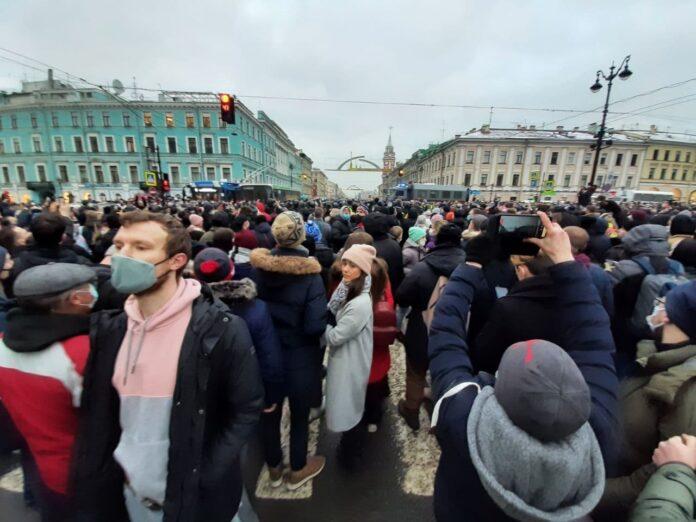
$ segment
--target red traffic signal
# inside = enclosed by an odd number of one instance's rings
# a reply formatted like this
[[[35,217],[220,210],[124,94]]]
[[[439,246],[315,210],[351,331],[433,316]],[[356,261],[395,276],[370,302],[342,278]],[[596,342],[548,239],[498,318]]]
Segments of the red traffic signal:
[[[166,173],[163,174],[162,185],[162,191],[165,192],[170,192],[170,188],[169,175]]]
[[[220,105],[221,120],[227,123],[231,124],[235,124],[235,116],[234,97],[227,93],[221,93],[217,96],[219,97]]]

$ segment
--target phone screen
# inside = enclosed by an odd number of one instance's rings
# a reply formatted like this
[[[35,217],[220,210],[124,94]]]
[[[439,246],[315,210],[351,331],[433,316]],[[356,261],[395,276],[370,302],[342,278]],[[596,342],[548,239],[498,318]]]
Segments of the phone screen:
[[[541,222],[539,216],[533,215],[504,215],[500,217],[498,232],[500,234],[506,234],[513,233],[519,237],[536,237],[539,232]]]

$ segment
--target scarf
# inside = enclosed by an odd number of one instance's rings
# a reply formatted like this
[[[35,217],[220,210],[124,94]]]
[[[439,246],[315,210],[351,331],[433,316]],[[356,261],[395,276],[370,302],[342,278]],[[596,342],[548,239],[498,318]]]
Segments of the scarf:
[[[327,306],[328,310],[335,316],[344,305],[348,296],[349,288],[343,279],[332,295]],[[363,287],[363,292],[369,291],[371,284],[371,276],[367,274]]]

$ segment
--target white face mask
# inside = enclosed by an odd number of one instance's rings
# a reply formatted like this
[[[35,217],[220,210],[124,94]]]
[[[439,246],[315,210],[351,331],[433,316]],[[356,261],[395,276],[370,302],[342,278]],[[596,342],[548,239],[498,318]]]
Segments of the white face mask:
[[[657,318],[659,314],[664,312],[664,305],[656,305],[653,309],[652,313],[646,317],[646,322],[650,329],[653,333],[659,328],[667,323],[663,322],[657,323]]]

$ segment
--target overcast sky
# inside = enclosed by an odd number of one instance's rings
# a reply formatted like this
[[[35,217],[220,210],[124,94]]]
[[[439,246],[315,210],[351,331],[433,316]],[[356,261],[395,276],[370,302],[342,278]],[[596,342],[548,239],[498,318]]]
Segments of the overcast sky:
[[[134,76],[141,87],[234,92],[253,110],[264,109],[321,168],[334,168],[352,153],[361,154],[380,164],[390,125],[398,161],[406,160],[415,150],[488,122],[489,110],[298,102],[258,99],[247,96],[282,96],[467,105],[591,109],[603,104],[605,90],[593,95],[589,90],[595,71],[631,53],[632,79],[615,84],[614,101],[696,76],[695,2],[690,0],[649,1],[473,1],[275,0],[60,1],[0,0],[0,47],[12,49],[98,83],[109,83],[114,77],[131,86]],[[615,126],[656,123],[659,128],[696,133],[696,95],[691,102],[617,120]],[[518,123],[542,125],[572,115],[567,113],[496,109],[492,116],[493,127],[509,127]],[[696,81],[614,106],[616,111],[633,111],[662,101],[696,93]],[[0,89],[17,89],[21,79],[36,79],[43,74],[0,58]],[[377,174],[329,174],[343,186],[375,187],[380,181]],[[567,126],[584,125],[599,119],[599,114],[587,114],[560,122]]]

